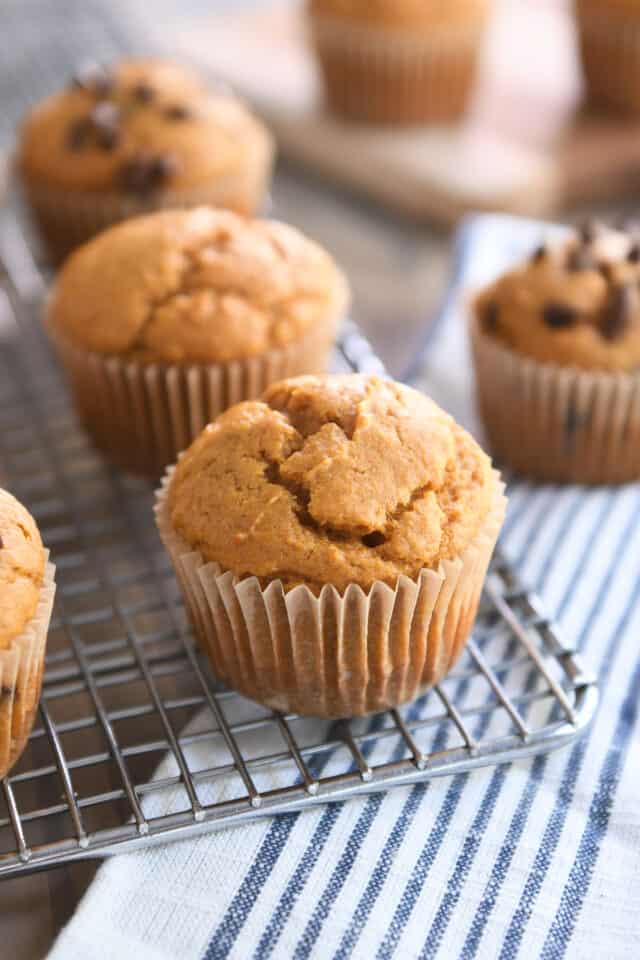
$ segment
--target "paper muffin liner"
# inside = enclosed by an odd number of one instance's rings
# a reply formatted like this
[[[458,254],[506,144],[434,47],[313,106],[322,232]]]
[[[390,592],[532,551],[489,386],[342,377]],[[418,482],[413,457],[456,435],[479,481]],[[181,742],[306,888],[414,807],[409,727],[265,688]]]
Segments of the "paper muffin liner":
[[[296,341],[257,356],[223,363],[174,365],[141,362],[92,352],[72,342],[49,322],[47,328],[70,384],[77,413],[96,445],[112,462],[126,470],[158,478],[165,466],[175,461],[179,453],[188,447],[206,425],[234,403],[258,398],[271,383],[291,376],[326,372],[334,334],[333,321],[318,326]]]
[[[437,570],[423,569],[415,580],[401,575],[395,588],[377,580],[367,592],[354,582],[341,595],[333,585],[325,584],[318,597],[305,585],[286,592],[279,580],[263,588],[256,576],[241,580],[192,549],[171,527],[167,492],[174,468],[168,470],[156,495],[155,515],[160,536],[171,557],[195,634],[217,677],[242,694],[275,710],[322,717],[347,717],[377,712],[409,701],[444,677],[460,654],[474,623],[484,578],[505,514],[504,486],[495,472],[495,497],[481,532],[458,559],[442,562]]]
[[[479,405],[491,449],[497,458],[523,475],[542,481],[593,484],[619,484],[640,480],[640,376],[632,374],[588,371],[551,365],[518,354],[482,330],[479,318],[472,316],[471,337]]]
[[[476,14],[469,22],[435,29],[422,37],[408,31],[402,32],[346,23],[341,19],[312,15],[310,22],[311,34],[323,75],[328,102],[333,110],[347,119],[380,124],[418,124],[427,122],[455,120],[463,113],[474,82],[479,51],[484,28],[484,16]]]
[[[4,777],[21,755],[31,731],[40,697],[47,635],[55,596],[55,566],[49,562],[47,552],[43,583],[36,612],[22,633],[12,641],[8,648],[0,651],[0,778]]]
[[[205,205],[228,209],[245,216],[251,216],[257,213],[263,205],[270,183],[272,164],[271,157],[267,163],[233,176],[221,177],[201,188],[187,190],[161,191],[142,197],[115,192],[81,192],[35,184],[22,178],[22,190],[51,262],[57,265],[74,249],[113,224],[137,216],[166,209],[190,208]]]
[[[608,0],[587,0],[577,5],[578,34],[588,99],[592,105],[613,108],[640,114],[640,16],[637,9],[628,11],[612,10]]]

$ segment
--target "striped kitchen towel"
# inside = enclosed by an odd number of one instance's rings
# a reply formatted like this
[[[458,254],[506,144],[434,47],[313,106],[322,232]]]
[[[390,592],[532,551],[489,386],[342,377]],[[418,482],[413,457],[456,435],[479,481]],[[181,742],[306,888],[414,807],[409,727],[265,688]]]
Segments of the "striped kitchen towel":
[[[621,488],[533,487],[514,480],[510,485],[510,505],[502,546],[600,677],[602,707],[586,737],[558,753],[275,818],[107,861],[51,953],[52,960],[181,960],[345,958],[462,958],[623,960],[640,955],[640,737],[637,724],[640,690],[640,485]],[[461,233],[456,280],[443,311],[409,377],[474,429],[469,361],[460,307],[465,289],[484,282],[539,241],[546,227],[502,217],[482,217],[471,222]]]

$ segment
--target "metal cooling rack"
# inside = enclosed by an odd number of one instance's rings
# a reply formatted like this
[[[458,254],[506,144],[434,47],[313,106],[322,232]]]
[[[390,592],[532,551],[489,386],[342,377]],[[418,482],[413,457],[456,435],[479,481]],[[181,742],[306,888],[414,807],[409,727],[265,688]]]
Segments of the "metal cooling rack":
[[[277,715],[217,686],[192,642],[173,576],[152,524],[152,492],[145,483],[110,469],[92,449],[76,423],[60,376],[40,329],[39,312],[46,284],[14,219],[7,217],[0,230],[0,484],[8,487],[33,511],[57,565],[57,603],[50,633],[40,713],[26,751],[0,789],[0,876],[7,877],[83,858],[101,856],[269,815],[530,756],[564,745],[585,730],[596,708],[597,688],[576,654],[565,646],[534,596],[525,590],[502,557],[493,562],[474,635],[452,675],[413,705],[365,720],[334,723]],[[337,368],[382,372],[381,364],[354,327],[342,334],[336,359]]]

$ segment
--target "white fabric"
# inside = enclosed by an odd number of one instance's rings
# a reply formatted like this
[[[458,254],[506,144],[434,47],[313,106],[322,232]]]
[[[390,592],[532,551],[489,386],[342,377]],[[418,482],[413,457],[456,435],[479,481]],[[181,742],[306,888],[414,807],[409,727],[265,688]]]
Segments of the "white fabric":
[[[568,639],[578,645],[602,679],[602,703],[593,728],[584,740],[547,757],[401,789],[382,795],[252,824],[116,858],[106,862],[51,954],[52,960],[193,960],[221,958],[380,958],[529,957],[624,960],[640,954],[640,756],[637,725],[640,616],[640,489],[636,484],[619,490],[537,487],[514,483],[503,546],[558,619]],[[423,361],[417,383],[474,428],[466,339],[456,292]],[[459,290],[482,282],[539,240],[540,226],[504,218],[481,218],[466,230]],[[203,760],[198,745],[189,748],[194,759]]]

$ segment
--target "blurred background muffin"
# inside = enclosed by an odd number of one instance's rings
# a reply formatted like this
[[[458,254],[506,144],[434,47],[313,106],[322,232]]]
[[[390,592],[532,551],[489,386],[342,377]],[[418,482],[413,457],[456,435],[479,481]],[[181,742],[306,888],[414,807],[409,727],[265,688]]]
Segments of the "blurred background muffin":
[[[275,221],[247,220],[229,211],[201,208],[189,211],[164,211],[115,225],[72,254],[57,279],[49,305],[47,326],[69,377],[78,413],[100,449],[119,465],[140,472],[157,474],[183,450],[209,421],[231,404],[259,396],[268,384],[288,375],[325,371],[338,324],[349,300],[347,282],[329,254],[295,229]]]
[[[505,274],[477,297],[471,321],[471,329],[479,402],[491,448],[498,458],[523,474],[541,480],[586,483],[620,483],[640,480],[640,399],[638,371],[640,367],[640,245],[629,236],[589,224],[563,244],[536,249],[528,262]]]
[[[624,111],[636,114],[640,113],[640,4],[635,0],[576,0],[576,12],[580,47],[585,78],[587,99],[590,104],[600,108]]]
[[[348,119],[383,124],[416,124],[433,121],[450,121],[464,112],[473,83],[478,55],[491,0],[373,0],[308,0],[312,38],[323,73],[328,101],[332,109]]]
[[[26,197],[53,259],[57,262],[73,248],[113,222],[151,210],[170,207],[187,207],[207,203],[251,215],[261,207],[269,184],[274,150],[271,135],[237,98],[225,90],[208,90],[202,79],[192,71],[169,61],[153,59],[123,62],[110,68],[91,63],[78,70],[67,89],[44,100],[29,113],[21,128],[16,162]]]

